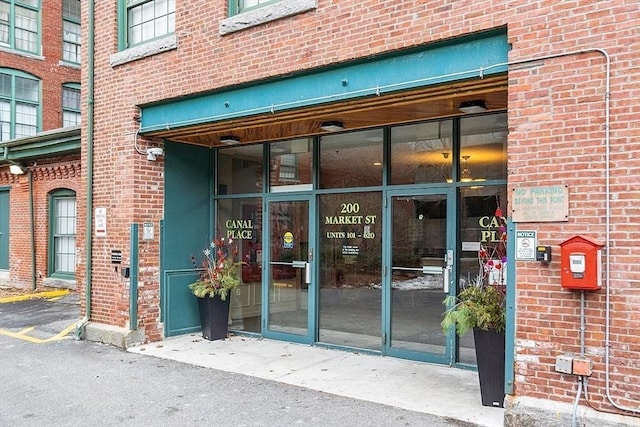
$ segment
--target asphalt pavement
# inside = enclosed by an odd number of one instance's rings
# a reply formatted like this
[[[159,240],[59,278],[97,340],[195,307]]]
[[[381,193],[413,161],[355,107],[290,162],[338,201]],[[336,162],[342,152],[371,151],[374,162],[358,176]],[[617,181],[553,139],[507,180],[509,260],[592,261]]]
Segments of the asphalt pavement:
[[[24,295],[0,299],[0,335],[12,337],[34,343],[50,342],[66,338],[74,329],[80,317],[80,311],[77,296],[66,291],[54,291],[39,293],[34,295]]]
[[[40,299],[0,304],[0,385],[0,425],[22,426],[129,425],[143,426],[204,425],[237,426],[331,425],[352,426],[502,426],[503,409],[481,407],[476,373],[441,366],[254,338],[236,336],[220,341],[205,341],[197,333],[123,350],[101,344],[73,339],[73,327],[79,318],[79,307],[75,296],[63,296],[54,301]]]
[[[155,426],[378,426],[463,426],[467,424],[427,414],[335,395],[245,375],[200,367],[171,360],[161,359],[128,352],[97,343],[69,339],[41,344],[36,344],[0,335],[0,362],[4,366],[0,373],[0,425],[5,426]]]

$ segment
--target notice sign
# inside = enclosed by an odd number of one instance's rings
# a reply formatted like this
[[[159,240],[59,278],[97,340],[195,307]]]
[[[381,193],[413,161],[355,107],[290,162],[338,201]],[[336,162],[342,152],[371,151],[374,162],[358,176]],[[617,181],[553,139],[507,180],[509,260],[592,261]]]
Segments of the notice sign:
[[[100,208],[95,208],[94,214],[95,234],[96,237],[105,237],[107,234],[107,209],[103,207],[98,207]]]
[[[516,260],[535,260],[536,236],[536,231],[516,231]]]
[[[154,238],[154,224],[151,222],[146,222],[144,223],[143,224],[143,240],[153,240]]]
[[[513,196],[511,202],[512,209],[511,213],[513,222],[563,222],[568,221],[568,186],[564,185],[559,185],[555,186],[523,187],[513,189]]]

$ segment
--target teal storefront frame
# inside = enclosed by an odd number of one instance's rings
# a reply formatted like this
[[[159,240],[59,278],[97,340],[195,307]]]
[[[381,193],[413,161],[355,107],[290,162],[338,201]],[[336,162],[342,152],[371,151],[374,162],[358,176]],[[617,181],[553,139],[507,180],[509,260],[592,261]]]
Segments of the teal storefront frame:
[[[240,87],[226,88],[207,94],[173,100],[165,100],[142,107],[141,124],[141,133],[186,127],[262,114],[271,114],[282,111],[297,109],[373,96],[378,96],[437,84],[506,73],[509,47],[505,32],[501,30],[478,34],[474,36],[409,51],[362,60],[266,81],[255,82]]]
[[[141,133],[164,129],[175,129],[265,113],[296,109],[378,95],[506,72],[508,47],[504,31],[494,31],[429,47],[313,71],[276,80],[264,81],[202,95],[159,102],[142,107]],[[165,215],[162,227],[161,262],[161,297],[162,319],[165,324],[165,337],[199,331],[196,303],[186,286],[196,277],[187,254],[196,253],[206,246],[213,228],[213,149],[167,142],[165,166]],[[508,336],[506,342],[514,342]]]

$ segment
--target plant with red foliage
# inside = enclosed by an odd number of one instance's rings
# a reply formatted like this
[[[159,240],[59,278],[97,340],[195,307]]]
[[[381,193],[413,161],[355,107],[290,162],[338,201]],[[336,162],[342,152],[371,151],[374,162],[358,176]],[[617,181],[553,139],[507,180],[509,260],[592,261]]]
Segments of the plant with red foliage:
[[[239,277],[239,268],[241,264],[237,259],[239,252],[237,246],[233,244],[233,240],[221,238],[211,242],[210,247],[203,250],[204,257],[201,262],[201,266],[198,266],[196,257],[192,255],[191,258],[194,267],[201,270],[199,280],[189,285],[189,287],[194,295],[200,298],[209,298],[218,296],[225,301],[230,291],[238,287],[240,282]]]

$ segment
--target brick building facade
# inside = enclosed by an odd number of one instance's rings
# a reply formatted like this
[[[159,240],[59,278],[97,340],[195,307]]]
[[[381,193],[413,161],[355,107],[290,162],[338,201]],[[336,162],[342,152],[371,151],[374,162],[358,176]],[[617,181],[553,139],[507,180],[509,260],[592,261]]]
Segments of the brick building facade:
[[[75,194],[80,191],[80,1],[65,0],[64,2],[1,2],[0,7],[0,106],[0,149],[3,153],[0,160],[1,223],[3,227],[0,245],[0,275],[2,284],[27,289],[41,288],[46,286],[75,288]],[[65,230],[55,228],[51,221],[65,222]],[[59,208],[65,205],[65,219],[61,220]],[[9,165],[19,168],[10,172]]]
[[[506,425],[549,425],[558,413],[567,420],[578,393],[580,416],[618,424],[637,422],[640,397],[638,259],[639,178],[637,114],[640,10],[633,1],[589,2],[464,1],[452,2],[347,2],[300,0],[214,3],[198,0],[180,2],[140,2],[128,7],[122,2],[90,2],[83,11],[83,40],[88,40],[82,78],[84,116],[89,124],[82,136],[82,186],[91,189],[78,197],[79,251],[78,285],[87,294],[84,337],[126,345],[198,330],[189,314],[195,309],[185,286],[196,276],[189,261],[215,234],[236,232],[230,224],[246,223],[249,240],[240,242],[250,270],[243,277],[246,293],[236,295],[237,332],[310,343],[371,350],[386,355],[457,365],[474,364],[462,339],[442,337],[441,345],[408,337],[412,318],[402,318],[405,309],[418,316],[429,310],[423,300],[405,299],[392,287],[388,269],[403,245],[415,244],[403,254],[418,256],[418,263],[452,260],[451,283],[440,284],[438,299],[468,282],[475,252],[493,239],[472,237],[492,232],[489,218],[501,211],[509,222],[510,256],[501,260],[508,298]],[[582,294],[561,287],[561,243],[580,234],[604,243],[602,289]],[[338,313],[339,325],[332,324],[330,295],[359,291],[356,305],[372,296],[360,284],[371,280],[377,312],[369,318],[381,336],[348,329],[344,312]],[[284,261],[277,256],[300,245],[319,255],[312,273],[320,290],[295,284],[262,266]],[[339,208],[366,210],[373,225],[336,250],[339,232],[318,224]],[[301,202],[309,212],[309,240],[279,243],[278,227],[300,214],[286,205]],[[517,231],[534,231],[536,245],[551,247],[552,260],[544,264],[517,251]],[[589,377],[557,372],[558,356],[581,353],[593,366]],[[403,174],[396,147],[405,144],[414,159],[424,155],[428,161]],[[305,314],[301,331],[278,316],[292,307]],[[383,172],[370,173],[362,161],[378,149]],[[518,193],[535,195],[558,191],[560,199],[515,199]],[[470,117],[457,109],[462,102],[481,107]],[[329,122],[346,132],[328,133],[318,127]],[[389,205],[408,216],[396,225]],[[441,264],[420,264],[421,271],[436,272]],[[137,9],[147,3],[157,6],[149,16]],[[295,298],[285,301],[284,288],[296,289]],[[406,320],[400,331],[390,318]],[[434,319],[425,318],[423,324],[438,329]],[[407,344],[387,339],[397,333]],[[301,174],[307,164],[314,174]]]

